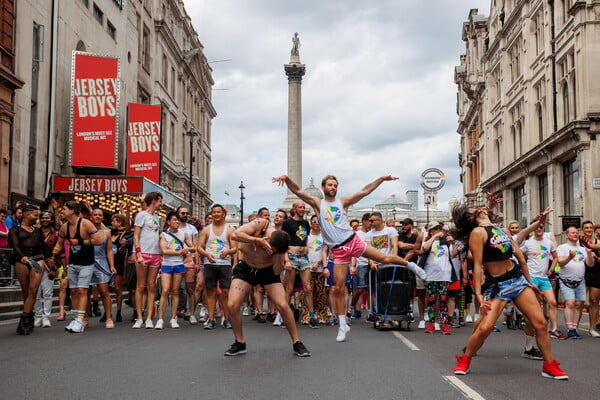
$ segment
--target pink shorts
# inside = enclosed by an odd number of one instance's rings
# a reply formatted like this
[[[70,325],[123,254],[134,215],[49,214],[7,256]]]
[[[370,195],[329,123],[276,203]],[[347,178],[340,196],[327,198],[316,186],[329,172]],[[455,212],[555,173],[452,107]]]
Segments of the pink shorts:
[[[331,252],[333,256],[333,260],[334,264],[350,264],[352,257],[358,257],[362,256],[366,249],[366,243],[360,239],[358,235],[354,235],[353,239],[337,248],[333,248]]]
[[[142,255],[142,260],[143,258],[142,264],[149,267],[160,267],[161,265],[161,255],[159,254],[155,254],[141,253]]]

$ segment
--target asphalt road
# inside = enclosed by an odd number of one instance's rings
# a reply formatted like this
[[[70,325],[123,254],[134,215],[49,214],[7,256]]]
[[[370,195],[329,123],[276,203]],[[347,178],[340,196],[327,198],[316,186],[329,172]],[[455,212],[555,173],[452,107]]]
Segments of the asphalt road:
[[[133,330],[130,323],[121,323],[113,330],[106,330],[94,318],[84,334],[70,334],[63,330],[65,323],[53,321],[53,328],[37,328],[31,336],[16,336],[14,323],[0,326],[0,357],[2,368],[1,399],[258,399],[465,399],[467,393],[471,398],[498,399],[537,399],[598,398],[600,387],[597,376],[600,351],[600,340],[585,336],[584,340],[552,341],[555,356],[570,375],[570,381],[555,381],[541,377],[541,362],[521,358],[524,340],[522,331],[506,331],[493,334],[475,359],[467,376],[456,378],[452,373],[454,355],[465,345],[470,328],[456,329],[453,335],[427,334],[415,329],[409,332],[377,331],[362,320],[355,321],[345,343],[335,343],[336,327],[326,327],[316,330],[303,326],[299,327],[301,339],[313,354],[309,359],[294,356],[287,330],[252,321],[249,316],[244,318],[248,354],[236,357],[224,357],[223,353],[233,341],[232,332],[221,328],[209,332],[183,322],[179,330]]]

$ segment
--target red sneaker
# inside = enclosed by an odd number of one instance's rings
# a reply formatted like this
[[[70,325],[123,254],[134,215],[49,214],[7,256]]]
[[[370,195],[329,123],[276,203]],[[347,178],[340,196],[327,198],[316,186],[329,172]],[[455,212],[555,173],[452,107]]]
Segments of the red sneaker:
[[[425,328],[424,332],[427,333],[433,333],[435,331],[435,327],[433,323],[431,323]]]
[[[443,335],[448,335],[452,334],[452,331],[449,326],[445,324],[446,325],[442,325],[441,330]]]
[[[459,375],[466,375],[468,372],[470,366],[471,360],[471,358],[463,354],[459,356],[455,355],[457,362],[454,368],[454,374]]]
[[[557,360],[553,359],[543,363],[542,376],[545,377],[560,380],[568,380],[568,374],[561,370],[559,366],[560,364]]]

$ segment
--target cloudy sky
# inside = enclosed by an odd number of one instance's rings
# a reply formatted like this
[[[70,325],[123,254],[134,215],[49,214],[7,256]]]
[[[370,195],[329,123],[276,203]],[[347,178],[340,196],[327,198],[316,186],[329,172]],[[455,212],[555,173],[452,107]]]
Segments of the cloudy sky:
[[[325,174],[335,174],[340,181],[340,196],[351,194],[378,176],[390,174],[400,177],[399,181],[387,182],[358,205],[369,206],[394,194],[404,199],[406,190],[417,189],[422,193],[419,175],[427,168],[434,167],[446,172],[447,184],[439,193],[440,209],[453,196],[462,197],[458,163],[459,137],[457,133],[456,86],[453,81],[454,68],[465,48],[461,38],[461,28],[471,8],[478,8],[480,14],[489,15],[490,0],[305,0],[298,2],[275,0],[185,0],[185,5],[202,42],[209,61],[228,59],[232,61],[211,63],[215,84],[212,101],[219,115],[213,120],[212,141],[212,198],[215,202],[239,203],[239,183],[245,181],[245,210],[255,210],[262,206],[276,209],[285,197],[285,190],[271,183],[271,177],[287,173],[287,117],[288,83],[282,65],[289,62],[293,33],[298,32],[301,40],[300,59],[306,66],[306,74],[302,82],[303,128],[303,188],[313,176],[317,185]]]

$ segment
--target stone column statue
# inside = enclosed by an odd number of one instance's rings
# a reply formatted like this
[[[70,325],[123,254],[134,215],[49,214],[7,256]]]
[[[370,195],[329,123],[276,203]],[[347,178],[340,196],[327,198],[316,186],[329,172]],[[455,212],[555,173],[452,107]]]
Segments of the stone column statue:
[[[294,35],[293,39],[292,37],[293,46],[291,51],[291,55],[299,56],[300,41],[299,38],[297,31]]]

